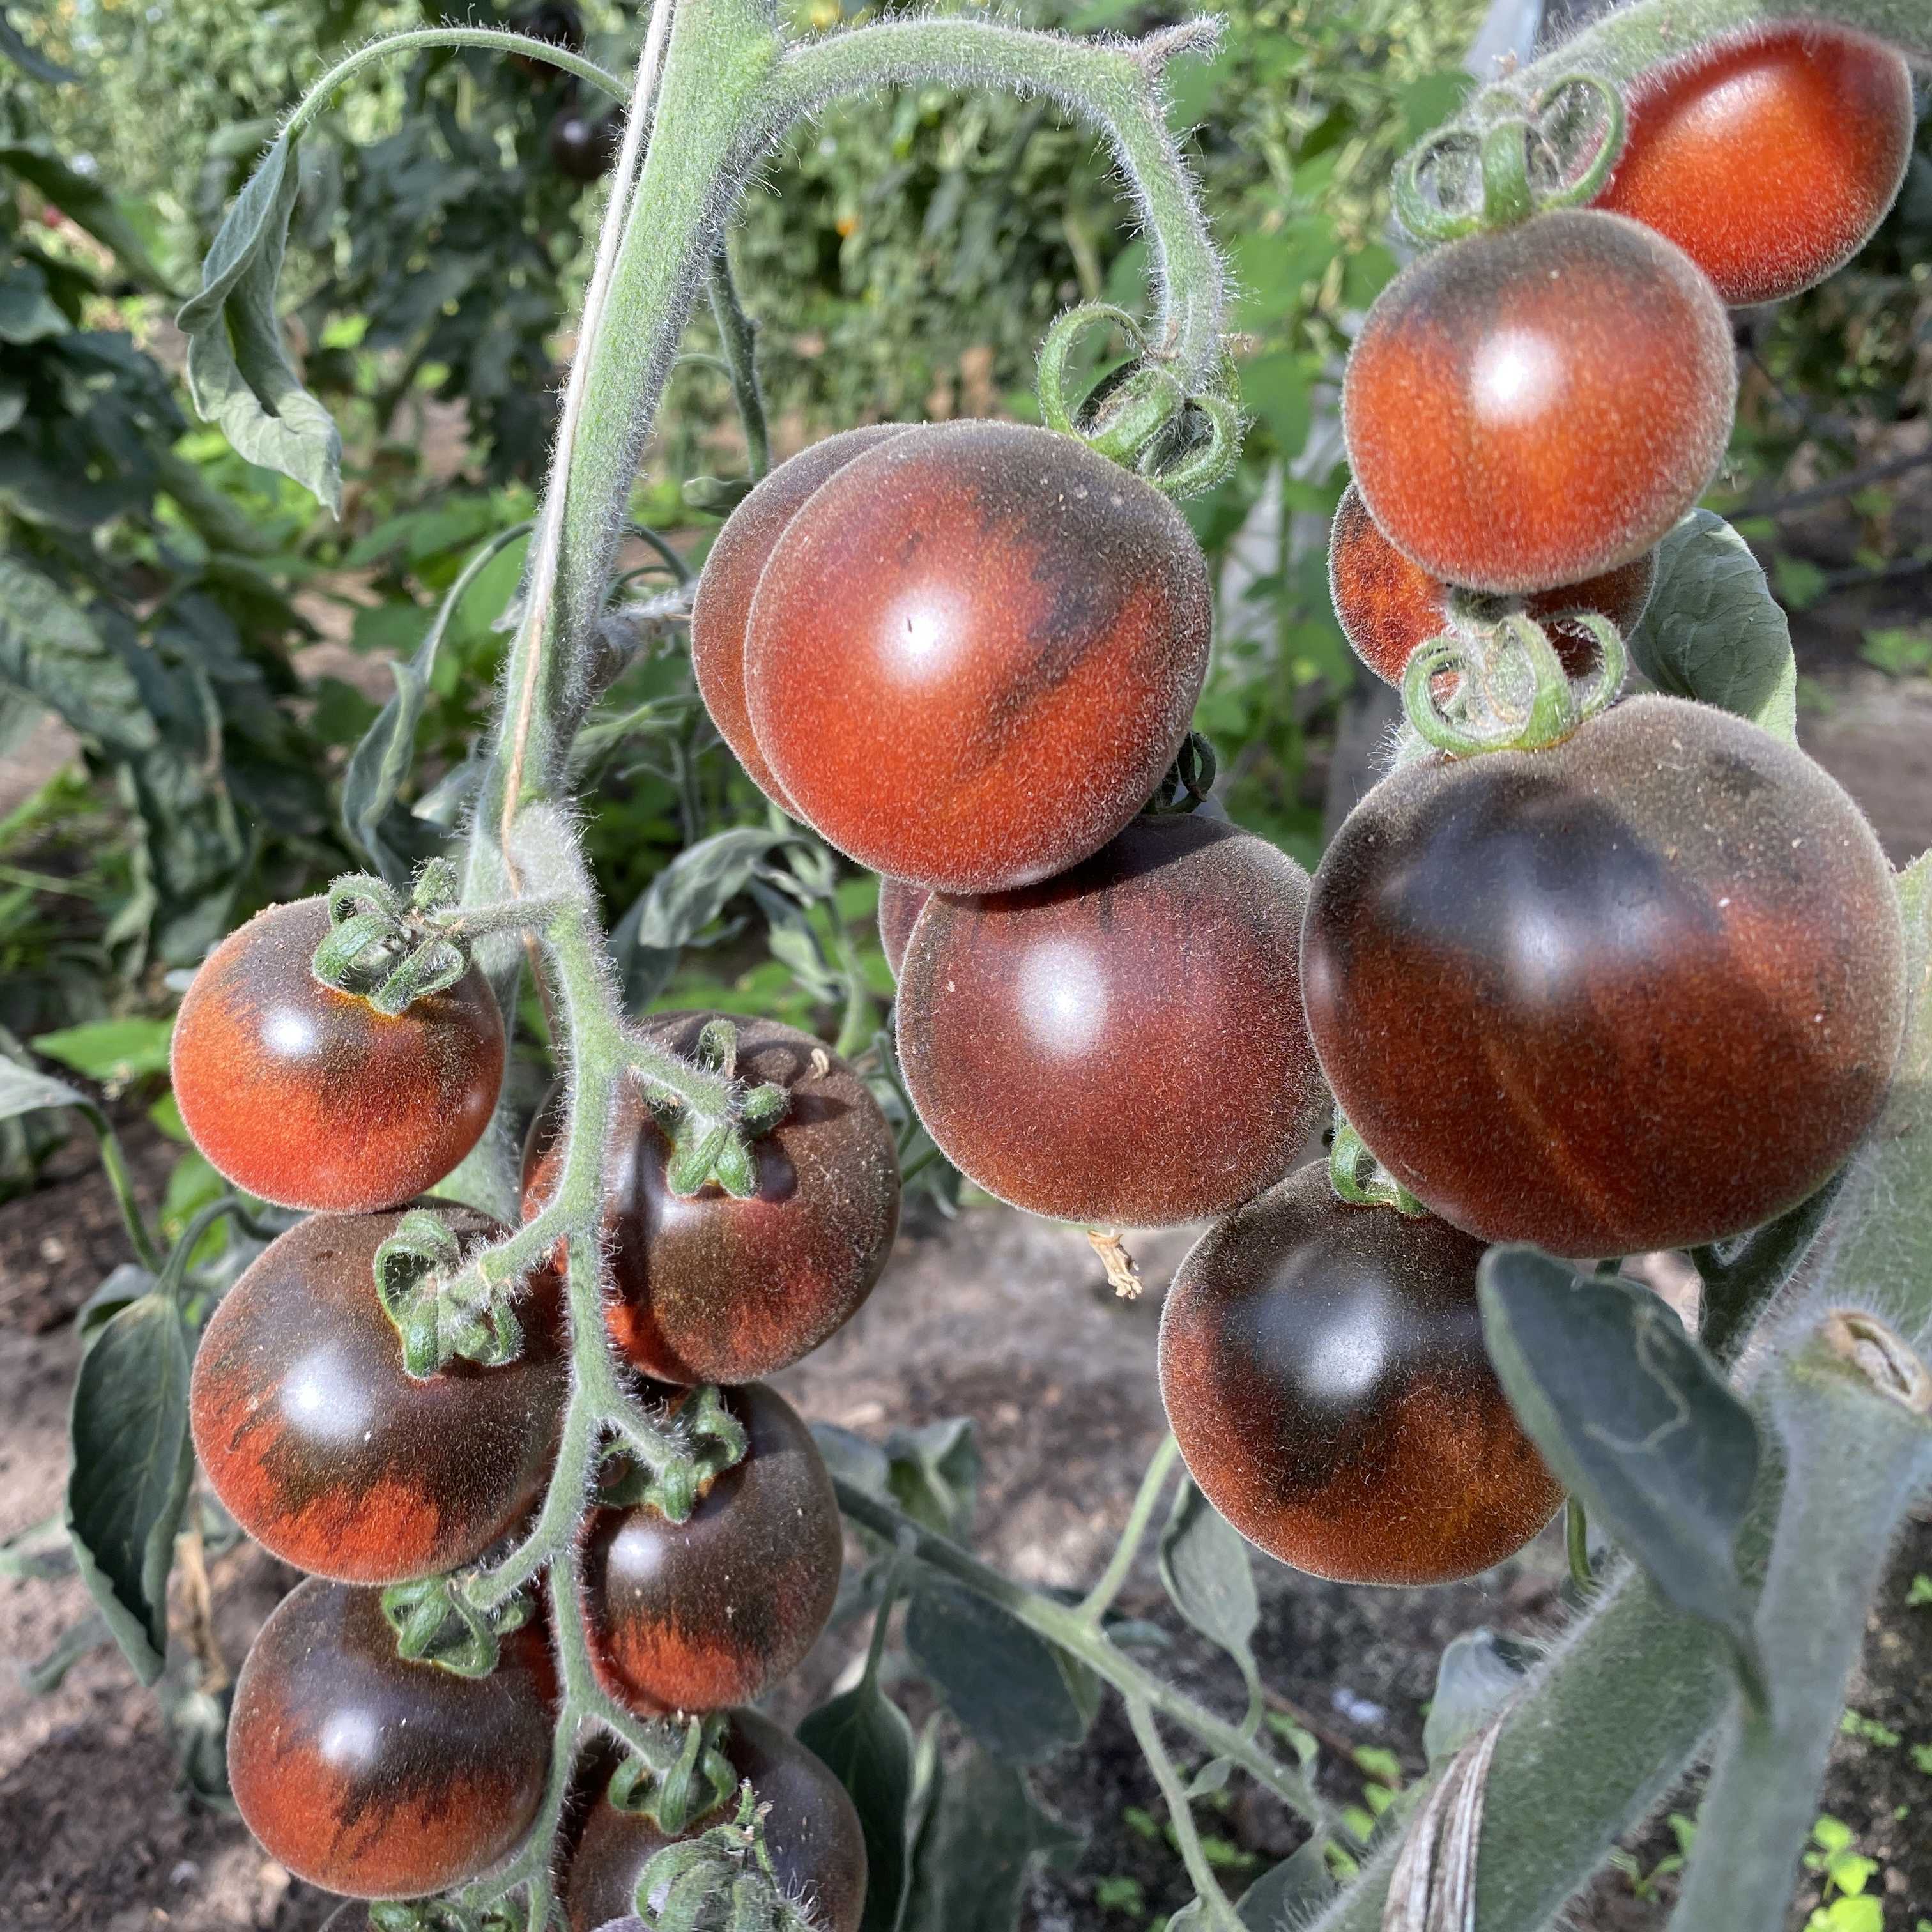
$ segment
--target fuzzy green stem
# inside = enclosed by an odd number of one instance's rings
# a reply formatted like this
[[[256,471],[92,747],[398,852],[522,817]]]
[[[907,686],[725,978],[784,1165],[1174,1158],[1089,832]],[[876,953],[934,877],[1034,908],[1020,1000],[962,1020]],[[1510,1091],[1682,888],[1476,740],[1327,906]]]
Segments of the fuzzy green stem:
[[[1146,1672],[1121,1652],[1077,1610],[1034,1592],[981,1563],[964,1549],[842,1478],[833,1478],[842,1511],[852,1520],[896,1541],[910,1533],[920,1558],[995,1604],[1057,1648],[1082,1661],[1129,1701],[1137,1700],[1189,1731],[1215,1756],[1225,1757],[1255,1779],[1322,1832],[1336,1828],[1328,1808],[1303,1775],[1282,1766],[1239,1729],[1204,1709],[1183,1692]]]
[[[120,1138],[104,1111],[91,1105],[80,1109],[96,1136],[101,1166],[139,1263],[152,1274],[160,1274],[166,1258],[148,1227],[134,1192],[131,1172]]]
[[[1160,1735],[1152,1710],[1144,1700],[1130,1695],[1125,1699],[1126,1710],[1138,1744],[1163,1795],[1185,1867],[1210,1926],[1217,1932],[1243,1932],[1243,1928],[1208,1862],[1192,1814],[1186,1791]]]
[[[748,468],[754,481],[764,478],[770,468],[770,446],[761,389],[756,369],[756,328],[740,302],[725,245],[721,242],[713,250],[708,278],[709,298],[747,447]]]
[[[1106,1570],[1076,1611],[1081,1621],[1096,1630],[1128,1578],[1161,1496],[1180,1455],[1178,1442],[1171,1433],[1165,1438],[1144,1473],[1125,1526]]]

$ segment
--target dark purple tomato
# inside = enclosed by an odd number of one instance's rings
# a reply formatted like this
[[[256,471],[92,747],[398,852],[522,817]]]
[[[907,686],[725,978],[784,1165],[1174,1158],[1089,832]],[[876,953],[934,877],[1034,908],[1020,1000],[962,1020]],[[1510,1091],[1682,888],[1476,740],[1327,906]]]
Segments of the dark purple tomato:
[[[745,1458],[712,1480],[686,1522],[674,1524],[650,1504],[597,1511],[586,1527],[584,1566],[586,1619],[599,1678],[610,1693],[640,1714],[714,1711],[756,1698],[796,1667],[822,1632],[836,1600],[843,1552],[836,1496],[821,1454],[796,1410],[770,1388],[756,1384],[726,1392],[725,1400],[749,1438]]]
[[[746,662],[751,726],[780,784],[802,815],[840,850],[888,876],[955,892],[1010,890],[1052,876],[1098,850],[1147,802],[1184,737],[1208,663],[1210,610],[1206,566],[1184,519],[1156,489],[1070,438],[1010,422],[963,421],[908,429],[849,463],[812,495],[772,550],[752,608]]]
[[[614,112],[591,118],[570,106],[560,111],[550,123],[547,138],[549,154],[558,171],[572,180],[586,183],[599,180],[614,166],[622,144],[622,119]]]
[[[890,878],[881,878],[877,918],[884,955],[896,978],[900,970],[913,925],[932,894],[928,889]]]
[[[775,1876],[787,1895],[809,1901],[819,1932],[857,1932],[864,1911],[868,1865],[862,1827],[852,1802],[830,1771],[805,1746],[754,1711],[732,1712],[724,1754],[767,1808],[763,1827]],[[566,1871],[562,1891],[572,1932],[590,1932],[638,1910],[637,1889],[646,1864],[672,1840],[640,1814],[620,1810],[600,1797]],[[736,1796],[681,1834],[694,1838],[736,1816]]]
[[[748,1083],[782,1084],[790,1106],[778,1126],[754,1141],[758,1191],[740,1200],[715,1185],[681,1197],[668,1187],[669,1143],[634,1085],[620,1100],[612,1160],[606,1169],[611,1272],[616,1292],[606,1316],[614,1338],[632,1365],[655,1379],[680,1384],[749,1382],[796,1362],[848,1321],[868,1297],[888,1261],[897,1228],[901,1187],[894,1136],[864,1082],[814,1038],[775,1021],[738,1020],[737,1075]],[[524,1214],[531,1219],[555,1186],[562,1155],[556,1137],[560,1095],[555,1090],[532,1129],[524,1161]],[[650,1028],[659,1042],[688,1056],[712,1013],[653,1016]]]
[[[1159,1364],[1164,1404],[1190,1474],[1208,1501],[1246,1537],[1277,1559],[1312,1574],[1352,1583],[1424,1586],[1467,1578],[1514,1554],[1550,1520],[1562,1492],[1510,1408],[1486,1353],[1475,1284],[1484,1245],[1436,1219],[1342,1203],[1332,1193],[1325,1163],[1316,1162],[1216,1224],[1192,1250],[1175,1276],[1162,1311]]]
[[[244,1272],[217,1309],[196,1351],[189,1399],[194,1444],[211,1486],[244,1529],[286,1562],[340,1580],[376,1585],[435,1574],[472,1561],[514,1526],[541,1493],[550,1463],[568,1378],[559,1336],[557,1282],[545,1275],[520,1304],[525,1348],[513,1362],[489,1368],[459,1358],[422,1382],[405,1372],[400,1336],[382,1309],[372,1270],[375,1252],[403,1217],[390,1214],[312,1216],[279,1237]],[[473,1210],[448,1205],[438,1210],[466,1253],[507,1232]]]
[[[1486,1240],[1528,1240],[1563,1256],[1606,1256],[1700,1244],[1753,1227],[1804,1198],[1841,1163],[1877,1117],[1900,1043],[1904,1013],[1901,916],[1890,869],[1858,809],[1829,776],[1800,752],[1728,713],[1672,698],[1643,696],[1614,707],[1552,748],[1409,766],[1382,781],[1342,825],[1315,880],[1304,940],[1307,1007],[1316,1049],[1340,1107],[1395,1177],[1441,1215]]]
[[[196,974],[176,1018],[170,1051],[174,1096],[193,1142],[226,1178],[252,1196],[286,1208],[364,1214],[410,1200],[448,1175],[475,1145],[492,1116],[506,1057],[502,1022],[487,982],[476,970],[395,1017],[380,1013],[367,999],[322,985],[311,970],[314,953],[330,928],[326,899],[319,896],[266,909],[220,944]]]
[[[1402,555],[1376,527],[1357,488],[1352,483],[1342,495],[1330,532],[1330,574],[1332,602],[1343,632],[1360,659],[1383,682],[1399,686],[1413,652],[1451,630],[1450,587]],[[1598,654],[1598,640],[1583,626],[1564,621],[1568,614],[1585,610],[1603,616],[1627,637],[1641,618],[1654,586],[1658,566],[1654,550],[1591,580],[1521,599],[1492,600],[1498,615],[1518,608],[1545,626],[1562,662],[1572,676],[1582,676],[1593,668]]]
[[[552,1666],[541,1625],[533,1622],[505,1636],[498,1668],[479,1679],[400,1657],[377,1592],[315,1579],[304,1582],[279,1605],[256,1637],[237,1679],[228,1735],[228,1766],[234,1797],[244,1821],[265,1849],[299,1878],[335,1893],[365,1898],[411,1898],[436,1892],[474,1876],[512,1851],[535,1821],[545,1787],[551,1751]]]
[[[908,1089],[924,1124],[946,1156],[986,1191],[1036,1214],[1102,1226],[1160,1226],[1222,1212],[1281,1178],[1295,1160],[1328,1106],[1302,1016],[1299,953],[1306,874],[1267,842],[1198,814],[1140,817],[1088,862],[1043,884],[982,898],[936,896],[919,917],[904,959],[897,1005],[898,1041]]]
[[[910,425],[887,423],[852,429],[811,445],[772,470],[734,508],[706,558],[692,609],[689,646],[698,687],[713,722],[749,776],[783,811],[798,815],[758,746],[748,714],[746,684],[746,632],[753,598],[772,550],[810,495],[846,464]]]
[[[1442,581],[1492,592],[1532,593],[1596,578],[1653,549],[1708,484],[1728,441],[1736,387],[1730,322],[1709,282],[1675,245],[1625,218],[1588,209],[1546,212],[1517,226],[1457,241],[1421,256],[1385,289],[1371,310],[1348,358],[1342,403],[1350,466],[1374,523],[1399,549]]]
[[[1724,302],[1741,305],[1783,300],[1825,279],[1850,260],[1875,230],[1897,196],[1910,161],[1916,115],[1912,74],[1904,58],[1876,40],[1818,20],[1757,28],[1715,46],[1708,44],[1640,78],[1629,93],[1627,140],[1597,206],[1629,216],[1670,238],[1711,278]]]

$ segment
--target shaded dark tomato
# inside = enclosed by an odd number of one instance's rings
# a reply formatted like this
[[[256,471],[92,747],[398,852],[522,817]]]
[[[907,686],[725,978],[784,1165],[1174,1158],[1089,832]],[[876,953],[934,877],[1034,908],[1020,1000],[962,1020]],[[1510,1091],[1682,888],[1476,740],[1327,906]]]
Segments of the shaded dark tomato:
[[[567,178],[586,184],[601,178],[616,162],[622,143],[622,123],[616,114],[608,113],[592,118],[572,108],[564,108],[552,119],[546,142],[553,164]]]
[[[502,1081],[506,1042],[500,1016],[485,980],[474,968],[453,986],[390,1017],[364,999],[321,984],[310,964],[329,925],[326,900],[319,896],[266,909],[222,941],[195,975],[176,1018],[170,1052],[174,1095],[194,1144],[234,1185],[268,1202],[305,1210],[359,1214],[396,1205],[429,1190],[465,1158],[488,1124]]]
[[[713,722],[749,776],[782,810],[799,815],[759,748],[748,716],[746,680],[746,634],[753,598],[772,550],[800,509],[818,488],[845,465],[910,425],[887,423],[848,430],[812,445],[770,471],[734,508],[707,555],[693,601],[690,625],[690,650],[698,687]]]
[[[525,1350],[514,1362],[490,1368],[458,1359],[422,1382],[406,1374],[398,1334],[382,1309],[372,1271],[374,1255],[402,1216],[314,1216],[279,1237],[243,1274],[211,1319],[196,1355],[189,1399],[194,1444],[211,1486],[243,1528],[279,1557],[302,1569],[341,1580],[375,1585],[438,1574],[472,1560],[511,1528],[540,1494],[550,1466],[568,1377],[559,1336],[557,1282],[546,1275],[520,1305]],[[450,1205],[439,1210],[466,1252],[506,1232],[485,1215]]]
[[[1708,281],[1676,247],[1634,223],[1594,210],[1562,210],[1438,248],[1413,263],[1377,299],[1353,347],[1344,381],[1343,417],[1351,468],[1374,521],[1395,545],[1439,580],[1480,590],[1527,594],[1594,578],[1650,550],[1695,502],[1712,476],[1729,437],[1736,384],[1730,321]]]
[[[1439,1220],[1339,1202],[1318,1162],[1216,1224],[1192,1249],[1175,1276],[1162,1310],[1159,1366],[1164,1404],[1190,1474],[1210,1503],[1246,1537],[1277,1559],[1315,1575],[1352,1583],[1425,1586],[1472,1576],[1516,1552],[1547,1523],[1562,1498],[1559,1486],[1516,1421],[1486,1356],[1476,1292],[1476,1270],[1485,1246]]]
[[[1486,1240],[1529,1240],[1559,1255],[1589,1257],[1689,1246],[1750,1228],[1805,1198],[1842,1162],[1878,1114],[1900,1041],[1903,1014],[1901,919],[1891,872],[1864,818],[1834,781],[1802,752],[1728,713],[1670,698],[1632,698],[1551,749],[1408,767],[1381,782],[1343,824],[1316,877],[1304,940],[1307,1009],[1317,1051],[1339,1105],[1381,1160],[1431,1208]]]
[[[797,810],[834,844],[874,871],[955,892],[1003,890],[1047,878],[1096,850],[1147,802],[1184,737],[1208,663],[1210,602],[1204,559],[1184,518],[1156,489],[1068,437],[1012,423],[968,421],[912,428],[854,460],[814,493],[772,550],[752,604],[746,655],[749,716],[760,746]]]
[[[586,1526],[584,1562],[585,1617],[598,1677],[612,1695],[640,1714],[712,1711],[754,1699],[797,1666],[824,1630],[837,1594],[843,1542],[836,1496],[823,1457],[798,1414],[776,1391],[756,1384],[726,1392],[725,1400],[749,1439],[745,1458],[712,1481],[687,1522],[674,1524],[652,1504],[598,1510]]]
[[[820,1932],[857,1932],[863,1913],[868,1869],[862,1827],[851,1801],[832,1773],[807,1748],[754,1711],[733,1711],[724,1754],[766,1808],[764,1833],[776,1877],[787,1895],[808,1900]],[[640,1814],[620,1810],[600,1797],[566,1871],[562,1889],[572,1932],[590,1932],[637,1911],[636,1888],[650,1858],[673,1841]],[[736,1797],[688,1828],[682,1837],[695,1837],[734,1817]]]
[[[550,1756],[553,1671],[541,1625],[533,1622],[506,1636],[496,1670],[479,1679],[400,1658],[376,1591],[317,1580],[305,1582],[278,1606],[257,1636],[237,1680],[228,1734],[228,1767],[235,1799],[247,1825],[267,1851],[298,1877],[340,1894],[371,1898],[419,1897],[464,1882],[508,1854],[534,1822],[544,1790]]]
[[[1898,194],[1910,157],[1916,113],[1911,73],[1901,55],[1868,37],[1814,20],[1758,28],[1652,70],[1630,88],[1626,142],[1597,205],[1638,220],[1681,247],[1733,305],[1780,301],[1822,280],[1850,260],[1875,230]]]
[[[884,953],[896,978],[899,973],[913,925],[931,895],[930,890],[890,878],[881,878],[877,918]]]
[[[1341,499],[1331,530],[1329,578],[1334,606],[1343,632],[1359,658],[1380,680],[1398,687],[1413,652],[1450,630],[1450,587],[1401,554],[1378,530],[1357,488],[1352,483]],[[1520,599],[1495,600],[1497,616],[1517,607],[1544,626],[1567,670],[1580,678],[1594,668],[1599,652],[1597,640],[1582,626],[1563,621],[1568,613],[1589,610],[1606,618],[1626,637],[1641,618],[1655,584],[1658,561],[1654,550],[1586,582]]]
[[[1166,1226],[1223,1211],[1282,1177],[1327,1107],[1302,1012],[1298,950],[1307,875],[1264,840],[1198,814],[1140,817],[1092,860],[1046,884],[985,898],[935,896],[917,920],[903,964],[897,1006],[898,1042],[910,1093],[925,1125],[950,1160],[988,1192],[1041,1215],[1109,1227]]]
[[[863,1081],[814,1037],[773,1021],[739,1019],[736,1070],[748,1084],[782,1084],[791,1097],[786,1118],[754,1142],[758,1191],[741,1200],[712,1185],[692,1197],[674,1195],[667,1181],[670,1144],[634,1084],[620,1097],[606,1184],[608,1250],[616,1294],[606,1311],[611,1335],[633,1366],[664,1382],[742,1384],[778,1371],[820,1346],[862,1306],[886,1266],[897,1230],[901,1185],[894,1136]],[[531,1219],[557,1184],[560,1090],[554,1090],[531,1130],[524,1164],[524,1214]],[[712,1013],[653,1016],[650,1030],[662,1043],[688,1057]]]

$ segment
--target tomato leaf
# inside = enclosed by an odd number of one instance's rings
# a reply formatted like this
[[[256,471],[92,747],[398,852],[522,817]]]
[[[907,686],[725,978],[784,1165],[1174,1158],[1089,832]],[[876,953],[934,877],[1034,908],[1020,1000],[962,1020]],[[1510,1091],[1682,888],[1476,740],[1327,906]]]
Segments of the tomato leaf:
[[[911,1429],[895,1429],[887,1437],[884,1452],[886,1459],[884,1495],[918,1522],[960,1541],[969,1539],[974,1516],[981,1465],[974,1423],[970,1418],[955,1418]]]
[[[1167,1593],[1189,1624],[1228,1653],[1240,1668],[1252,1706],[1259,1699],[1260,1684],[1251,1641],[1260,1613],[1248,1544],[1206,1501],[1192,1481],[1184,1480],[1177,1493],[1159,1545],[1160,1571]]]
[[[1337,1887],[1326,1862],[1324,1839],[1318,1834],[1257,1880],[1241,1897],[1236,1908],[1240,1922],[1251,1932],[1280,1932],[1280,1928],[1302,1923],[1335,1894]]]
[[[1796,667],[1787,621],[1749,547],[1723,518],[1700,508],[1681,520],[1659,545],[1658,582],[1643,616],[1627,640],[1633,667],[1662,692],[1711,704],[1745,717],[1787,742],[1796,742]]]
[[[270,147],[224,220],[204,261],[202,288],[181,310],[178,323],[190,339],[186,371],[194,405],[205,418],[220,427],[239,454],[302,484],[338,518],[341,510],[340,437],[328,410],[303,386],[287,356],[275,307],[277,289],[300,178],[295,146],[286,134]]]
[[[1523,1668],[1501,1648],[1493,1632],[1484,1627],[1455,1637],[1445,1648],[1439,1661],[1436,1688],[1423,1732],[1425,1754],[1432,1767],[1444,1762],[1478,1734],[1522,1681]]]
[[[27,181],[65,215],[112,250],[123,270],[152,291],[167,296],[174,293],[163,272],[152,259],[137,230],[112,193],[99,182],[80,173],[64,160],[46,136],[36,133],[16,132],[0,136],[0,166]]]
[[[145,1076],[167,1072],[173,1020],[130,1017],[99,1022],[37,1036],[31,1043],[36,1052],[58,1060],[92,1079],[117,1087]]]
[[[1094,1708],[1084,1685],[1076,1683],[1075,1668],[1049,1645],[992,1601],[942,1576],[927,1571],[920,1576],[911,1597],[904,1629],[908,1649],[959,1722],[988,1752],[1005,1764],[1022,1766],[1039,1762],[1084,1737]]]
[[[1478,1276],[1485,1337],[1493,1364],[1517,1417],[1555,1471],[1678,1608],[1708,1621],[1728,1635],[1748,1684],[1763,1684],[1750,1603],[1738,1575],[1735,1547],[1760,1459],[1757,1424],[1666,1303],[1647,1288],[1618,1278],[1586,1276],[1526,1246],[1493,1246],[1484,1257]]]
[[[7,19],[4,8],[0,8],[0,51],[32,77],[51,84],[76,81],[80,76],[39,52],[26,42]]]
[[[72,1106],[96,1116],[100,1111],[95,1103],[76,1088],[0,1053],[0,1119],[6,1119],[38,1110]]]
[[[1036,1804],[1024,1773],[974,1752],[963,1766],[947,1771],[929,1829],[922,1836],[902,1932],[1013,1932],[1030,1867],[1038,1859],[1063,1864],[1084,1841]]]
[[[64,1516],[81,1574],[128,1662],[144,1684],[153,1684],[164,1667],[166,1642],[166,1585],[194,1465],[187,1414],[190,1353],[184,1326],[170,1296],[150,1292],[109,1318],[82,1358],[74,1393],[70,1427],[72,1463]]]
[[[910,1725],[899,1709],[868,1677],[852,1690],[835,1697],[806,1718],[797,1727],[796,1736],[831,1769],[851,1798],[860,1818],[867,1850],[867,1892],[860,1932],[895,1932],[908,1879],[908,1815],[913,1788],[914,1744]]]

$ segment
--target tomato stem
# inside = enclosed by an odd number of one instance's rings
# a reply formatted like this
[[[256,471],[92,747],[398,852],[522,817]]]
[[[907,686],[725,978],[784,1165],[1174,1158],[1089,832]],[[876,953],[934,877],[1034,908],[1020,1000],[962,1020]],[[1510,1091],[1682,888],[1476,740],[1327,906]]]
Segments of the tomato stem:
[[[1179,1445],[1172,1433],[1166,1436],[1144,1473],[1125,1526],[1106,1568],[1075,1612],[1082,1622],[1096,1631],[1126,1581],[1161,1496],[1179,1458]]]

